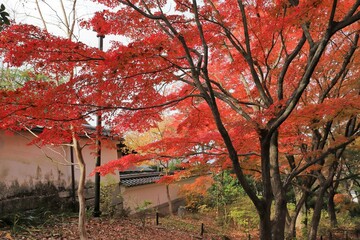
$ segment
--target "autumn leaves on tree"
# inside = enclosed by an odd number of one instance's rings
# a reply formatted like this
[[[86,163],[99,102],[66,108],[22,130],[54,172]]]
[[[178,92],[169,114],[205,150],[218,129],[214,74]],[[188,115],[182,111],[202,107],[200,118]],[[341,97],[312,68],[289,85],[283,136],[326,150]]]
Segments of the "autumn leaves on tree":
[[[146,131],[157,124],[165,116],[171,115],[173,120],[168,128],[175,129],[147,146],[141,154],[127,156],[97,169],[103,174],[149,159],[168,161],[174,158],[187,160],[183,166],[189,169],[202,165],[202,170],[232,168],[243,188],[257,209],[260,220],[260,239],[282,239],[295,236],[295,220],[304,202],[315,186],[319,205],[327,191],[333,191],[344,165],[343,153],[348,145],[354,143],[359,135],[359,58],[358,41],[359,37],[360,1],[335,0],[277,1],[241,1],[191,0],[158,1],[103,0],[98,2],[108,6],[109,10],[99,12],[91,19],[82,23],[83,27],[94,29],[100,34],[112,34],[126,37],[128,42],[114,42],[106,53],[80,43],[56,37],[33,26],[15,24],[2,30],[0,42],[4,62],[12,66],[31,65],[33,78],[17,90],[1,90],[1,128],[42,125],[49,127],[49,131],[64,133],[57,140],[44,134],[44,144],[69,138],[65,125],[71,125],[76,129],[81,129],[82,123],[90,114],[101,111],[105,122],[115,131],[121,133],[131,130]],[[308,239],[315,239],[322,206],[315,206]],[[287,216],[287,193],[294,190],[297,195],[296,215]],[[247,176],[251,176],[262,184],[263,190],[260,197],[254,190]]]

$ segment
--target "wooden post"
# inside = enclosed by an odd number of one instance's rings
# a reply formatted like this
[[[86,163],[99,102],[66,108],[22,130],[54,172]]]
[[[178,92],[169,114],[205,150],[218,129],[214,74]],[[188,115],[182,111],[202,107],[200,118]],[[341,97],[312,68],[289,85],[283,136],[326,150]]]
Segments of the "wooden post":
[[[201,229],[200,236],[203,236],[204,232],[204,225],[205,224],[201,223]]]
[[[156,212],[156,225],[159,225],[159,214],[160,213]]]
[[[248,240],[251,240],[251,236],[252,235],[248,234]]]

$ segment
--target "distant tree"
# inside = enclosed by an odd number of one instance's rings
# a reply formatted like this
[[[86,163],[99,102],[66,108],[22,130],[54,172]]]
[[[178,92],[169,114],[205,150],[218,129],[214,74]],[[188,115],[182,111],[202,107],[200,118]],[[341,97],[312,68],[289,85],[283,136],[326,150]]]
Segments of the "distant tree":
[[[3,25],[10,25],[9,15],[6,11],[5,6],[4,4],[1,4],[0,9],[0,30],[2,29]]]

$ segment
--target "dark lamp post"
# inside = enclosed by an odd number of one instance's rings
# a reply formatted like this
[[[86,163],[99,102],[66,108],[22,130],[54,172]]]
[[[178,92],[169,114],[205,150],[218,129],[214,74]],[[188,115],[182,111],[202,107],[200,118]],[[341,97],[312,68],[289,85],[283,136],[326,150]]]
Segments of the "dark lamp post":
[[[102,115],[100,110],[97,115],[96,128],[96,148],[97,152],[96,157],[96,167],[100,166],[101,164],[101,145],[102,125]],[[96,217],[100,217],[101,213],[100,208],[100,173],[97,172],[95,175],[95,194],[94,205],[93,216]],[[99,49],[103,51],[103,40],[105,36],[103,35],[98,34],[97,36],[99,39]],[[100,90],[98,90],[100,95],[101,94]],[[98,80],[101,81],[101,79]]]

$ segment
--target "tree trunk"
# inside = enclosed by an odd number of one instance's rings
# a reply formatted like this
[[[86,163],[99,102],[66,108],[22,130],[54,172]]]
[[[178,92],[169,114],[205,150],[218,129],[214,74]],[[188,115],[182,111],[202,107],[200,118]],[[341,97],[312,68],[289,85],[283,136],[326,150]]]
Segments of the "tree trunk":
[[[286,215],[287,211],[286,199],[282,196],[278,195],[280,196],[275,195],[275,210],[272,222],[272,238],[278,240],[282,240],[284,239],[285,231]]]
[[[319,190],[318,197],[317,197],[315,205],[311,223],[309,231],[309,235],[308,239],[311,240],[316,240],[317,236],[317,232],[321,216],[321,213],[323,204],[323,200],[326,190],[327,187],[325,186],[321,186]]]
[[[79,206],[79,212],[78,227],[80,238],[80,240],[87,240],[86,225],[86,208],[85,195],[84,188],[85,190],[85,185],[86,171],[85,164],[81,150],[81,149],[77,140],[74,133],[73,134],[73,146],[75,153],[76,158],[79,166],[80,172],[80,174],[77,194],[78,192]]]
[[[265,202],[262,203],[264,203],[263,206],[264,206],[263,211],[260,212],[258,209],[258,213],[260,218],[259,235],[260,233],[259,239],[264,240],[274,240],[277,238],[272,238],[271,231],[271,222],[270,218],[271,214],[271,203],[270,205]]]
[[[330,187],[329,191],[328,204],[328,211],[330,218],[331,227],[336,227],[338,223],[337,224],[337,219],[336,215],[335,206],[334,200],[335,192],[333,187]]]
[[[169,211],[170,215],[174,215],[173,206],[173,205],[170,194],[169,184],[166,184],[166,191],[168,203]]]
[[[272,135],[270,142],[269,153],[271,166],[270,164],[271,181],[272,191],[274,195],[275,204],[274,207],[275,210],[272,223],[272,238],[278,240],[284,240],[285,227],[287,210],[287,204],[285,191],[282,185],[281,176],[279,169],[278,154],[278,131],[275,131]]]
[[[333,183],[336,171],[338,168],[338,161],[334,161],[332,165],[329,169],[329,171],[327,179],[325,179],[323,175],[319,172],[320,187],[319,191],[318,198],[315,205],[314,212],[310,229],[309,234],[309,239],[312,240],[316,240],[317,232],[318,227],[321,216],[321,213],[323,201],[324,196],[327,190],[331,185]],[[339,170],[338,173],[340,173]]]
[[[268,131],[264,130],[260,134],[261,152],[261,168],[262,174],[263,192],[261,208],[257,208],[260,218],[260,239],[263,240],[277,239],[276,236],[272,236],[271,210],[271,208],[273,197],[272,189],[271,184],[271,176],[270,172],[271,168],[270,159],[270,142],[271,137],[269,135]]]
[[[296,225],[297,219],[307,199],[308,195],[308,193],[307,192],[303,192],[303,193],[298,201],[297,201],[295,209],[295,213],[294,214],[291,218],[290,226],[289,227],[289,231],[287,235],[287,239],[295,239],[296,237]]]
[[[325,179],[321,173],[319,173],[320,178],[320,187],[318,195],[314,209],[312,220],[310,227],[309,234],[309,240],[316,240],[318,227],[320,222],[321,215],[321,211],[323,206],[323,200],[326,192],[333,180],[335,174],[335,170],[337,166],[336,163],[330,170],[328,176],[328,177],[325,181]]]
[[[339,186],[339,181],[336,181],[331,184],[329,188],[328,208],[328,210],[330,217],[331,225],[332,227],[336,227],[338,224],[337,220],[335,207],[334,198],[336,191]],[[344,164],[340,159],[343,154],[343,150],[342,150],[338,153],[340,154],[335,154],[335,158],[336,157],[338,162],[342,162],[338,165],[335,161],[334,163],[336,167],[336,179],[340,179],[341,174],[343,169],[342,167]]]

